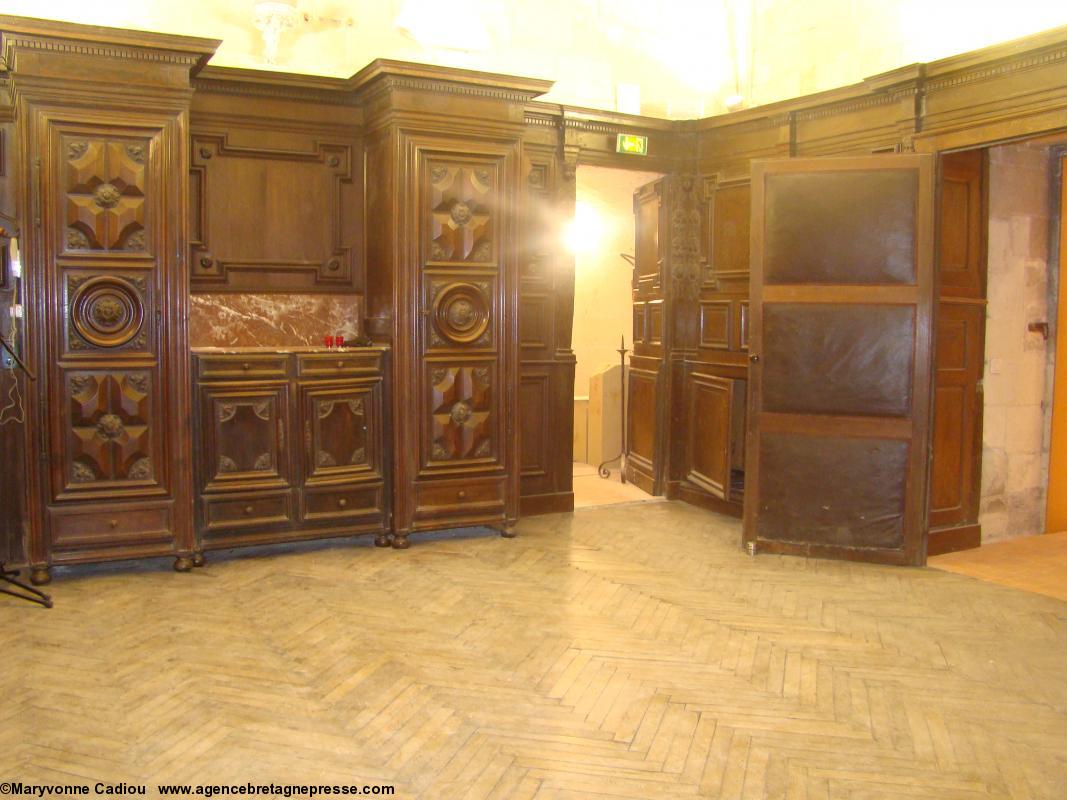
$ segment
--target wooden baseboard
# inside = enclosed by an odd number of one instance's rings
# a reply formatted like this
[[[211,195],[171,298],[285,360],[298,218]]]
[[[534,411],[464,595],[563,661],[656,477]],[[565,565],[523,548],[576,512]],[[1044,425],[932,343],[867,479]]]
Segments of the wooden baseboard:
[[[981,545],[981,524],[970,524],[951,528],[933,529],[929,530],[927,545],[927,557],[963,550],[976,548]]]
[[[572,512],[574,508],[574,497],[573,492],[563,492],[559,493],[534,495],[520,497],[520,515],[524,517],[544,514]]]
[[[743,503],[726,501],[707,493],[687,483],[681,482],[667,482],[666,498],[681,500],[713,512],[741,519],[743,515]]]

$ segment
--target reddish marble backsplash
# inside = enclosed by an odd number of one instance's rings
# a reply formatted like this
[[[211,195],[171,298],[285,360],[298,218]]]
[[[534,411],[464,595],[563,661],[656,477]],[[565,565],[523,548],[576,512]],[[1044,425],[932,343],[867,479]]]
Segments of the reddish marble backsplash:
[[[341,334],[351,342],[360,332],[363,297],[356,294],[337,295],[305,294],[193,294],[191,298],[189,328],[190,347],[323,345],[324,336]]]

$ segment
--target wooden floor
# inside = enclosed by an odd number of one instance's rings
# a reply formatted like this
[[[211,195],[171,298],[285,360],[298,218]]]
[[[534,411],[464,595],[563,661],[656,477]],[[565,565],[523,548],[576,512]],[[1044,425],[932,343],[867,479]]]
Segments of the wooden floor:
[[[622,503],[643,502],[661,502],[664,498],[648,494],[634,484],[621,482],[618,469],[611,470],[611,478],[605,479],[600,477],[596,466],[575,462],[573,466],[573,481],[574,505],[576,509]]]
[[[1003,585],[1039,593],[1067,601],[1067,533],[1050,534],[1020,537],[990,544],[978,548],[941,555],[928,559],[929,566]]]
[[[480,532],[415,542],[405,553],[345,543],[284,553],[217,557],[192,575],[173,574],[168,566],[58,570],[51,612],[0,596],[0,780],[72,784],[185,782],[207,784],[256,782],[394,784],[400,798],[690,798],[1045,798],[1067,797],[1067,603],[933,569],[894,568],[741,553],[738,523],[674,502],[609,506],[522,521],[515,541]]]

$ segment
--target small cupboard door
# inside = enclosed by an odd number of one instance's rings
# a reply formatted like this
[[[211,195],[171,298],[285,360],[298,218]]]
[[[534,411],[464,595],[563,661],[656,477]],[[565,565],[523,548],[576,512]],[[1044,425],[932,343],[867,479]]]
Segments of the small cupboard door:
[[[930,426],[934,240],[934,163],[932,155],[900,155],[759,162],[753,164],[752,277],[752,328],[744,539],[761,550],[890,563],[924,563]]]
[[[287,445],[287,409],[288,385],[269,386],[206,386],[201,388],[201,440],[203,444],[201,475],[205,477],[201,492],[245,489],[284,488],[290,486],[290,469]]]
[[[720,499],[729,501],[740,499],[743,479],[743,457],[742,442],[745,411],[745,381],[708,374],[698,370],[688,374],[686,387],[688,443],[686,480]]]
[[[305,385],[300,387],[304,459],[304,480],[306,484],[380,478],[382,445],[379,439],[381,406],[380,382],[369,382],[353,385]]]

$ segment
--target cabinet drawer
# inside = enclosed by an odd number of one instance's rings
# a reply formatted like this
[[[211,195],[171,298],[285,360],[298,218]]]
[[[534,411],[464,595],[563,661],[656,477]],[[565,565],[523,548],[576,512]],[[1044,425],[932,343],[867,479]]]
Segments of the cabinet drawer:
[[[344,523],[359,522],[376,522],[382,519],[382,485],[328,489],[308,490],[304,492],[302,516],[304,520],[317,523],[330,522]]]
[[[464,480],[418,484],[416,488],[416,505],[415,520],[451,518],[460,521],[469,518],[502,517],[504,513],[504,485],[502,480],[487,481],[483,479],[479,482]]]
[[[287,376],[288,357],[284,354],[270,354],[264,355],[254,354],[234,354],[213,356],[197,355],[197,375],[201,380],[283,378]]]
[[[289,523],[292,519],[291,497],[289,493],[265,496],[243,497],[207,497],[203,498],[205,530],[232,529],[284,525]]]
[[[77,549],[158,544],[172,542],[170,508],[146,508],[124,509],[120,507],[100,510],[89,510],[73,512],[53,513],[51,520],[51,542],[54,549]]]
[[[381,367],[381,351],[371,351],[369,352],[352,352],[297,354],[297,377],[341,377],[379,374]]]

